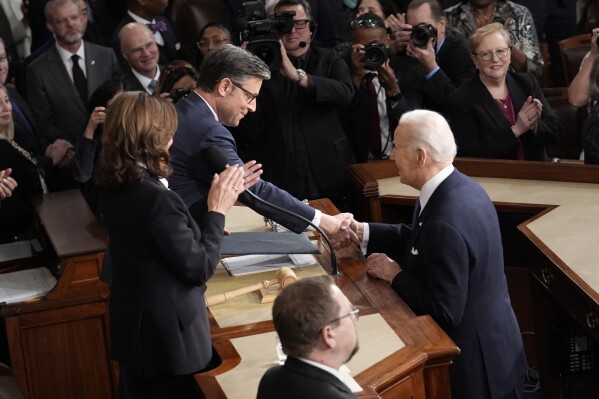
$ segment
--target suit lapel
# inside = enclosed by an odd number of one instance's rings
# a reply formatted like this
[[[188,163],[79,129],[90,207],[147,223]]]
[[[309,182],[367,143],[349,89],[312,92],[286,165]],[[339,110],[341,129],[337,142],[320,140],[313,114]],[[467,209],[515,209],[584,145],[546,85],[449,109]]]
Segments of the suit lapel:
[[[68,98],[70,98],[82,108],[86,113],[86,105],[82,101],[68,72],[55,46],[53,46],[48,52],[47,62],[48,60],[48,70],[52,76],[53,75],[57,82],[62,82],[64,83],[59,85],[59,90],[63,90]],[[89,86],[89,79],[88,81],[88,88]]]
[[[475,95],[478,101],[476,101],[483,109],[488,116],[488,120],[492,122],[498,130],[505,129],[509,127],[509,122],[507,121],[498,105],[496,104],[496,100],[492,97],[489,91],[484,85],[478,76],[476,78],[478,84],[475,87]]]
[[[289,356],[283,367],[287,367],[291,369],[296,373],[304,375],[311,379],[318,380],[331,384],[341,391],[352,395],[352,393],[348,386],[338,378],[332,374],[326,371],[299,360]]]
[[[97,87],[103,82],[99,80],[98,70],[99,64],[102,60],[96,59],[96,53],[92,47],[89,43],[85,43],[84,46],[86,68],[86,72],[87,84],[88,92],[90,96]]]

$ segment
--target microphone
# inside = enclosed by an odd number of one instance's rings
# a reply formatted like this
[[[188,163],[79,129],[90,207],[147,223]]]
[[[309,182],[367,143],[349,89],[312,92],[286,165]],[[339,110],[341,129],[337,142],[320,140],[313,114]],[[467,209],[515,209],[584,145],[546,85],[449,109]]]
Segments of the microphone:
[[[336,255],[329,238],[320,227],[316,225],[311,221],[302,216],[264,200],[249,190],[245,190],[246,193],[262,204],[296,218],[305,222],[314,228],[323,237],[329,248],[330,252],[330,258],[332,270],[331,275],[340,275],[337,264]],[[231,166],[227,157],[219,147],[215,146],[211,146],[202,151],[211,169],[219,173]]]
[[[301,48],[305,48],[307,46],[307,42],[303,41],[300,41],[299,43],[299,47]]]

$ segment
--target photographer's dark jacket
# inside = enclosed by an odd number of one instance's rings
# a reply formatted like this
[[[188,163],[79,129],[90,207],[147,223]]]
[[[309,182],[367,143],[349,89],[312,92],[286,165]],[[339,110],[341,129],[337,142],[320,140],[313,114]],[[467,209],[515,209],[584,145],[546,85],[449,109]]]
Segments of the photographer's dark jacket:
[[[344,169],[349,165],[356,162],[344,125],[342,118],[354,95],[354,89],[348,65],[331,50],[312,46],[299,60],[290,57],[295,66],[308,72],[309,88],[303,88],[277,71],[273,71],[271,80],[264,81],[257,102],[257,111],[248,114],[241,122],[238,128],[232,129],[245,161],[254,159],[263,164],[264,178],[299,199],[310,199],[323,197],[338,198],[347,195],[348,184]]]
[[[470,54],[466,40],[460,33],[448,31],[445,36],[445,40],[437,54],[437,63],[440,68],[430,79],[425,79],[423,86],[425,108],[437,111],[442,110],[445,99],[459,87],[470,80],[475,74],[476,70]]]

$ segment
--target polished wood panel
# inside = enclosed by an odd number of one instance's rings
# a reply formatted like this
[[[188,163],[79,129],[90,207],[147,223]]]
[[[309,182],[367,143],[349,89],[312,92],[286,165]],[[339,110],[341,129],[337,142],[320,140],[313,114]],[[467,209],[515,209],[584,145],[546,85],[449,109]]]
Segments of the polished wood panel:
[[[99,278],[107,238],[78,190],[71,190],[37,197],[34,201],[45,235],[41,241],[48,240],[52,245],[54,263],[47,265],[57,278],[57,285],[43,298],[0,307],[0,315],[5,319],[12,369],[25,398],[32,399],[78,399],[83,398],[108,399],[114,397],[116,384],[116,365],[109,359],[108,288]]]

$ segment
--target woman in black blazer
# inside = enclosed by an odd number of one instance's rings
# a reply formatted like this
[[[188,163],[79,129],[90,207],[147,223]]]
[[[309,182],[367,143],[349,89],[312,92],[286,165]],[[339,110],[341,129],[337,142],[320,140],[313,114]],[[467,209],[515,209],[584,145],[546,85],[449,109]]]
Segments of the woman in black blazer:
[[[511,45],[509,35],[500,23],[493,23],[479,29],[468,39],[473,60],[479,72],[472,80],[461,87],[447,98],[445,113],[456,139],[458,147],[458,156],[508,159],[547,160],[545,146],[557,140],[558,130],[558,121],[545,98],[535,78],[529,73],[509,72],[511,53]]]
[[[207,367],[212,356],[210,332],[204,297],[206,281],[212,276],[219,261],[226,213],[246,187],[243,178],[243,168],[234,166],[214,177],[207,199],[208,210],[200,227],[196,224],[181,198],[166,187],[164,178],[170,173],[168,149],[177,126],[177,117],[173,105],[165,99],[152,97],[144,92],[126,92],[117,97],[109,109],[104,126],[102,150],[97,180],[100,190],[99,209],[107,230],[113,277],[111,288],[110,309],[111,347],[112,355],[119,363],[119,398],[202,398],[192,374]]]

